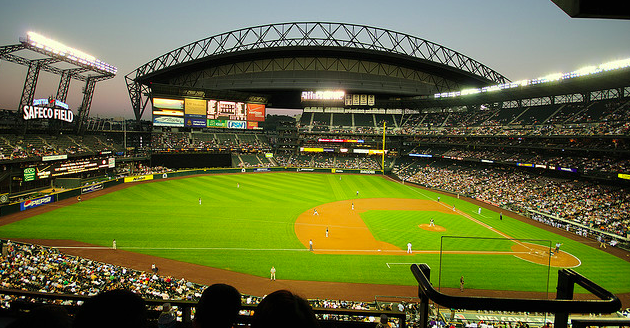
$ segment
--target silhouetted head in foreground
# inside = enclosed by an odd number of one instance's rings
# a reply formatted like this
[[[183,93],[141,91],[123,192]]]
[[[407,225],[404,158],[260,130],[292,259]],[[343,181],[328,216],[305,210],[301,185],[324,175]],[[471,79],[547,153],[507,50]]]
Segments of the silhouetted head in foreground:
[[[197,305],[193,325],[195,328],[218,327],[224,327],[228,328],[232,326],[235,321],[241,306],[241,296],[237,289],[232,286],[225,284],[214,284],[205,289]]]
[[[116,290],[106,291],[87,300],[81,307],[75,318],[73,327],[78,328],[109,328],[113,327],[128,328],[143,328],[147,327],[147,312],[144,299],[129,290],[118,289]]]
[[[290,327],[313,328],[319,327],[316,317],[311,307],[306,300],[298,296],[287,290],[278,290],[266,296],[259,304],[256,309],[252,319],[252,328],[265,328],[270,327],[279,328]]]

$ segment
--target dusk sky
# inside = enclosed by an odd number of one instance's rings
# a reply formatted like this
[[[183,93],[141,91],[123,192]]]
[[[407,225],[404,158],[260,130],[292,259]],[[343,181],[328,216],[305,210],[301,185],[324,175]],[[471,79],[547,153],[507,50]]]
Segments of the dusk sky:
[[[296,1],[281,0],[251,1],[234,0],[230,1],[124,1],[116,0],[102,1],[78,0],[38,1],[25,0],[21,1],[3,1],[0,10],[0,46],[18,44],[28,31],[33,31],[89,54],[118,68],[116,78],[97,83],[90,115],[105,117],[134,117],[123,77],[146,62],[183,45],[214,35],[242,28],[273,23],[320,21],[369,25],[408,34],[443,45],[477,60],[513,80],[537,78],[552,73],[573,71],[582,67],[630,57],[630,20],[577,19],[571,18],[549,0],[529,0],[525,1],[505,0],[436,0],[346,1],[342,0]],[[0,109],[16,109],[19,103],[27,68],[3,60],[0,64]],[[56,93],[60,77],[41,71],[35,98],[45,98]],[[83,82],[73,80],[67,101],[74,113],[81,102]]]

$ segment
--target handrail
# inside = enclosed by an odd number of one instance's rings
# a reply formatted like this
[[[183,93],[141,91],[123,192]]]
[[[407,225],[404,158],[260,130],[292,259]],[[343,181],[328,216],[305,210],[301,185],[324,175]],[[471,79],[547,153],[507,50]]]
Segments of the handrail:
[[[562,312],[573,313],[611,313],[621,309],[621,301],[613,294],[599,285],[571,269],[563,269],[558,272],[559,278],[567,279],[572,283],[576,283],[602,300],[544,299],[524,299],[485,297],[462,296],[455,296],[447,295],[435,290],[423,271],[430,270],[427,264],[412,264],[411,270],[419,284],[419,294],[427,295],[433,302],[449,308],[462,308],[474,310],[526,311],[531,312],[545,312],[558,313]],[[562,288],[559,283],[558,290]]]
[[[351,316],[378,317],[382,314],[386,314],[390,318],[395,318],[399,320],[399,328],[406,328],[406,313],[398,311],[378,310],[373,310],[339,309],[313,307],[314,314],[326,314],[340,316]],[[90,296],[29,291],[14,289],[0,288],[0,295],[12,295],[33,298],[39,298],[51,300],[57,299],[79,301],[86,301],[91,298]],[[158,306],[167,302],[176,307],[181,308],[183,313],[182,318],[184,322],[191,322],[191,309],[197,305],[197,301],[183,300],[145,299],[146,306]],[[251,304],[241,304],[241,310],[255,311],[257,305]],[[236,321],[243,323],[248,323],[251,317],[244,315],[240,315]],[[79,307],[75,305],[64,306],[70,313],[74,313]],[[37,304],[28,302],[24,306],[37,306]]]

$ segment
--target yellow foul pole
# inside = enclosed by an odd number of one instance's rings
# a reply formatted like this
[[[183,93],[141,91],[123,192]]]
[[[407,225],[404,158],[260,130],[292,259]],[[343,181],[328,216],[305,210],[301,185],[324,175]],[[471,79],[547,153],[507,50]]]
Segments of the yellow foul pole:
[[[384,164],[385,158],[385,135],[386,123],[384,120],[383,125],[383,132],[382,149],[382,172],[384,176],[385,170]]]

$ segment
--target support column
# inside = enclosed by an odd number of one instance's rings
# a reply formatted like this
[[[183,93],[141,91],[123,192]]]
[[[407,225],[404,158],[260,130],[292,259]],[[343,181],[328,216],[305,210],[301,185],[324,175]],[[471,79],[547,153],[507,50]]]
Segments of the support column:
[[[427,328],[429,321],[429,297],[424,293],[419,291],[420,305],[419,312],[419,316],[420,328]],[[429,282],[430,280],[430,266],[424,264],[419,265],[420,269]],[[419,289],[421,288],[419,285]]]
[[[571,300],[573,299],[574,291],[574,282],[564,270],[560,270],[558,273],[557,294],[556,299]],[[554,320],[554,328],[567,328],[568,322],[569,312],[556,312]]]
[[[86,84],[83,91],[84,94],[82,103],[78,111],[75,124],[75,130],[77,134],[83,133],[84,125],[89,113],[91,107],[91,103],[94,91],[95,85],[95,79],[91,77],[87,79]]]
[[[70,75],[71,71],[69,70],[64,70],[61,75],[59,84],[56,96],[56,99],[65,103],[66,103],[67,96],[71,79]]]
[[[29,67],[25,81],[22,94],[18,108],[18,112],[20,112],[24,106],[28,106],[32,105],[37,82],[40,70],[42,66],[41,61],[36,60],[29,62]]]

